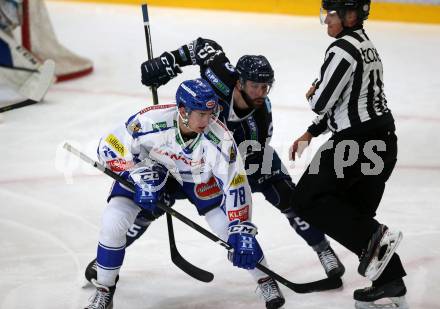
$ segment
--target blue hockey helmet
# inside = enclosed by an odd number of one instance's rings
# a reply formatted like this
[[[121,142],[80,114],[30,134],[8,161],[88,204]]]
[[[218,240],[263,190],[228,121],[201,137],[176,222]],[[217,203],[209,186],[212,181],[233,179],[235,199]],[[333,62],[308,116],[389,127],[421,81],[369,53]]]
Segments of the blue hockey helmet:
[[[274,71],[266,57],[262,55],[244,55],[237,61],[236,69],[239,74],[241,83],[243,83],[248,80],[260,83],[267,83],[272,85],[274,81]]]
[[[183,106],[187,111],[198,110],[209,111],[211,110],[215,112],[217,109],[218,101],[218,97],[207,81],[200,78],[199,79],[187,80],[181,83],[178,88],[176,94],[176,102],[179,107]]]
[[[329,11],[332,10],[336,11],[341,18],[343,18],[347,10],[356,10],[358,14],[359,20],[361,22],[364,20],[368,19],[369,14],[370,10],[371,0],[322,0],[322,9]]]

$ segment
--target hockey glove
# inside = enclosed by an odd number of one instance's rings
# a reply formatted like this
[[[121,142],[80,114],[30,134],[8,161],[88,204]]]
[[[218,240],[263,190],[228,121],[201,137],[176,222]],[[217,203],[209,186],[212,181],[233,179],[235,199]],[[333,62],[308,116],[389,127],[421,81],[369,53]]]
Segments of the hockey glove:
[[[222,47],[216,42],[209,39],[199,38],[191,44],[195,44],[195,52],[193,61],[200,66],[208,66],[209,64],[217,55],[224,54]]]
[[[135,185],[135,191],[133,199],[136,204],[143,209],[150,212],[155,217],[162,215],[163,211],[156,206],[162,196],[167,178],[167,170],[161,165],[156,164],[148,167],[141,167],[136,169],[130,173],[130,177]]]
[[[257,227],[250,222],[245,221],[240,223],[238,219],[229,224],[228,233],[229,235],[228,240],[228,244],[232,246],[234,250],[232,253],[228,251],[228,258],[233,264],[235,266],[246,269],[254,269],[257,263],[261,261],[263,257],[263,254],[260,246],[255,237],[257,233]]]
[[[175,56],[168,52],[164,52],[160,57],[154,58],[145,62],[141,64],[141,72],[142,84],[149,86],[158,87],[165,84],[180,73],[183,73],[179,66],[176,62],[174,57]]]

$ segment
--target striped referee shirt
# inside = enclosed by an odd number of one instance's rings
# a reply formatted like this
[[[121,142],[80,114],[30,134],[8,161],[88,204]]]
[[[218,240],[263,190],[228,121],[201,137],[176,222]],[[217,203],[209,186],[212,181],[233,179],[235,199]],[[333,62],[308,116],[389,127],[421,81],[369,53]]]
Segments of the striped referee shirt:
[[[367,122],[381,121],[385,119],[392,120],[391,112],[387,107],[387,101],[383,89],[383,69],[380,57],[376,49],[367,36],[363,28],[359,27],[351,30],[344,30],[328,48],[325,55],[325,61],[321,68],[314,95],[309,98],[309,102],[313,111],[319,115],[313,125],[309,127],[309,132],[315,136],[329,130],[335,133],[351,127],[356,127]]]

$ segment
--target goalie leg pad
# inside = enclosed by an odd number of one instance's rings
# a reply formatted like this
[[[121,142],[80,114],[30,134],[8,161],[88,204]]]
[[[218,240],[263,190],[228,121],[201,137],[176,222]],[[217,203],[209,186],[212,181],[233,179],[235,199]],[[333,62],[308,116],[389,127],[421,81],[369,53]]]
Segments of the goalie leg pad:
[[[21,46],[11,37],[5,32],[0,29],[0,39],[1,43],[0,54],[2,55],[1,68],[0,74],[9,86],[23,96],[37,102],[42,100],[54,80],[55,64],[52,60],[47,60],[43,63],[36,59],[31,53]]]
[[[5,0],[0,2],[0,28],[10,32],[20,25],[22,20],[22,0]]]

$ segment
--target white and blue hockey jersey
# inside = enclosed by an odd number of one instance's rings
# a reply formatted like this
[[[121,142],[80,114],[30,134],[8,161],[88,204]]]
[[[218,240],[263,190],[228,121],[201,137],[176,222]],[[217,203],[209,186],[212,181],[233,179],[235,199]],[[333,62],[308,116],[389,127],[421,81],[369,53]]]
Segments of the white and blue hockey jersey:
[[[192,140],[185,142],[180,133],[178,125],[178,112],[176,104],[167,104],[148,107],[129,118],[125,124],[117,128],[102,138],[98,150],[99,160],[114,172],[133,171],[140,165],[151,162],[156,162],[166,167],[177,181],[183,186],[191,184],[195,191],[202,185],[208,190],[212,191],[215,186],[214,179],[223,196],[222,204],[230,221],[237,219],[241,221],[250,220],[252,205],[251,194],[243,164],[232,136],[224,124],[213,118],[203,134],[199,134]],[[206,193],[203,189],[195,192],[199,199],[207,198]]]

